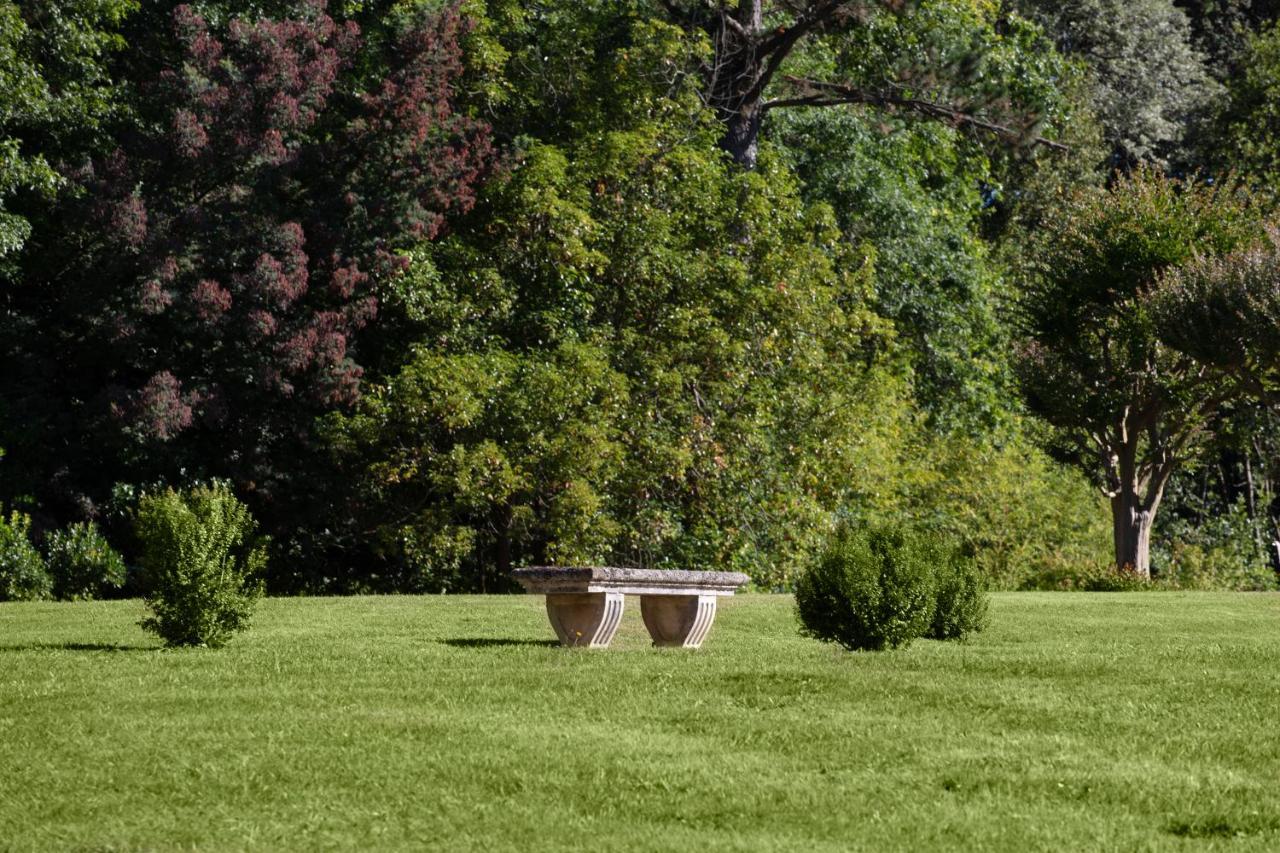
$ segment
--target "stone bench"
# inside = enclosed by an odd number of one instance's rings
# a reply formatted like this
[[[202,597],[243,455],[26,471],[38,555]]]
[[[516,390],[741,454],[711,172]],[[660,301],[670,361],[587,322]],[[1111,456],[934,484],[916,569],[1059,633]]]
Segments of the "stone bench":
[[[698,648],[706,637],[715,618],[717,597],[731,595],[750,580],[745,574],[732,572],[661,570],[605,567],[527,567],[514,570],[513,576],[527,592],[546,595],[547,614],[562,645],[603,648],[609,645],[620,623],[626,593],[640,595],[642,617],[655,645]]]

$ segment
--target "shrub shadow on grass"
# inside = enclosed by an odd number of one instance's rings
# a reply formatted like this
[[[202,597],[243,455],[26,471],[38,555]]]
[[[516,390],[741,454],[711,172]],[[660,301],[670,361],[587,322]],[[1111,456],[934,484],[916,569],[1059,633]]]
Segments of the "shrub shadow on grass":
[[[1223,816],[1211,816],[1190,821],[1182,820],[1171,822],[1164,828],[1169,834],[1183,838],[1202,839],[1225,838],[1240,838],[1273,832],[1280,827],[1280,822],[1272,818],[1249,816],[1242,819],[1234,819]]]
[[[559,642],[555,640],[535,640],[508,638],[451,638],[440,640],[443,644],[456,648],[485,648],[523,646],[540,647],[559,647]]]
[[[158,650],[160,646],[139,646],[104,643],[82,643],[69,642],[65,643],[32,643],[16,645],[0,645],[0,652],[59,651],[106,652],[129,652],[152,651]]]

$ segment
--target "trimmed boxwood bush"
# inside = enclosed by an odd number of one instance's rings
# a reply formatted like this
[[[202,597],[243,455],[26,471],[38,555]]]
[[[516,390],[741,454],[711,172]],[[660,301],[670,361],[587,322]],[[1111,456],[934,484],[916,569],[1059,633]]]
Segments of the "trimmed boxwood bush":
[[[905,529],[876,528],[860,529],[845,525],[837,532],[820,558],[797,582],[795,596],[802,633],[823,641],[835,642],[851,650],[876,650],[906,646],[913,638],[958,639],[984,627],[988,601],[975,561],[961,552],[954,543],[931,534]]]
[[[257,525],[245,505],[238,500],[226,484],[217,483],[180,492],[171,489],[141,498],[136,515],[136,530],[142,549],[146,604],[154,614],[141,622],[142,627],[159,635],[169,646],[221,646],[235,633],[244,629],[263,588],[259,575],[265,564],[265,550],[253,535]]]
[[[820,558],[797,582],[795,596],[803,633],[820,640],[837,643],[851,650],[876,650],[899,647],[924,634],[931,625],[935,607],[935,585],[929,550],[920,546],[911,533],[901,530],[878,529],[864,530],[845,526],[838,532]]]
[[[936,555],[934,564],[935,584],[935,609],[930,629],[927,634],[929,638],[941,640],[961,639],[973,632],[981,631],[985,627],[988,608],[988,598],[975,560],[944,541],[935,544]]]
[[[25,601],[46,599],[50,597],[51,581],[42,558],[29,539],[30,517],[16,511],[10,513],[7,518],[0,512],[0,601]]]
[[[60,600],[90,600],[112,590],[119,589],[125,582],[126,568],[122,557],[110,545],[93,522],[81,522],[49,534],[46,540],[47,566],[52,579],[54,596]]]

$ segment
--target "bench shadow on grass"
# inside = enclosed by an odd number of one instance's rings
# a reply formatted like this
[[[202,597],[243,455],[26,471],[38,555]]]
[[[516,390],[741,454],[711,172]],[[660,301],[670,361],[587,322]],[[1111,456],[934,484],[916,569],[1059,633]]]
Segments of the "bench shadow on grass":
[[[158,650],[159,646],[141,646],[105,643],[86,643],[69,642],[65,643],[32,643],[16,645],[0,645],[0,652],[60,651],[101,652],[132,652],[153,651]]]
[[[470,648],[525,647],[559,647],[559,642],[555,640],[537,640],[510,638],[452,638],[441,640],[443,644],[456,648]]]

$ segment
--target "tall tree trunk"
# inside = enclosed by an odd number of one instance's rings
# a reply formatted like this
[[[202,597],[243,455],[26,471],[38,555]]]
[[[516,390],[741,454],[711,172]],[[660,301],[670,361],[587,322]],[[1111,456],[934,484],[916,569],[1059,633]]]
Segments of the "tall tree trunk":
[[[720,141],[720,147],[728,153],[738,165],[749,170],[755,167],[758,154],[758,144],[761,121],[759,105],[755,104],[731,113],[723,110],[721,117],[725,124],[725,130]]]
[[[1135,490],[1125,489],[1111,498],[1113,522],[1115,560],[1118,568],[1133,571],[1145,578],[1150,578],[1150,535],[1155,516],[1155,509],[1146,507]]]
[[[728,153],[737,164],[747,169],[755,168],[763,108],[763,89],[769,73],[768,55],[762,51],[763,21],[763,0],[742,0],[736,11],[722,11],[714,34],[715,54],[709,88],[710,100],[724,126],[720,147]]]
[[[1175,458],[1166,452],[1164,460],[1154,463],[1137,463],[1137,443],[1132,443],[1118,449],[1119,475],[1117,486],[1111,497],[1115,558],[1117,568],[1132,571],[1144,578],[1150,578],[1150,539],[1152,527],[1168,481],[1175,467]]]

